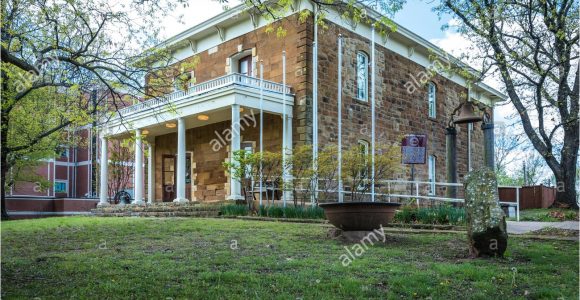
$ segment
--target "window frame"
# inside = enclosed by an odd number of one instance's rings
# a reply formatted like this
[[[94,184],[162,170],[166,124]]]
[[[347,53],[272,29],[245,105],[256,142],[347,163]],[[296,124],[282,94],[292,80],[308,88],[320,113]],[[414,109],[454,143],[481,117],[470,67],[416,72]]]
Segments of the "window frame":
[[[434,155],[429,155],[428,158],[428,173],[429,191],[428,195],[436,195],[436,183],[435,185],[436,179],[436,167],[437,157]]]
[[[237,60],[237,73],[247,76],[252,77],[253,75],[252,64],[253,58],[251,54],[248,54],[248,55],[241,57],[238,59]],[[246,63],[247,70],[247,74],[242,73],[241,70],[243,63]]]
[[[53,183],[53,187],[55,195],[56,193],[63,194],[67,194],[68,196],[68,181],[64,180],[55,180]],[[55,186],[58,184],[64,184],[64,191],[60,190],[57,191],[57,187]]]
[[[434,119],[437,117],[437,87],[435,83],[431,82],[429,82],[427,86],[427,93],[428,113],[428,117]]]
[[[364,102],[368,102],[369,94],[369,58],[368,54],[363,51],[358,50],[356,53],[356,99]],[[358,72],[361,72],[361,62],[358,57],[363,57],[364,59],[363,70],[365,74],[363,76]],[[361,88],[363,87],[364,97],[360,97]],[[360,83],[362,77],[364,78],[364,85]]]

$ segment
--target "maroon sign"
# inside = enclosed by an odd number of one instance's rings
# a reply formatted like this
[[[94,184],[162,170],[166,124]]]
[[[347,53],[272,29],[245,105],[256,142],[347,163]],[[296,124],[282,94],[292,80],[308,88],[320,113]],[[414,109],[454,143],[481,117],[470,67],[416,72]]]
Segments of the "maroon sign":
[[[401,146],[402,156],[402,164],[426,164],[426,157],[427,139],[426,135],[412,134],[404,135]]]

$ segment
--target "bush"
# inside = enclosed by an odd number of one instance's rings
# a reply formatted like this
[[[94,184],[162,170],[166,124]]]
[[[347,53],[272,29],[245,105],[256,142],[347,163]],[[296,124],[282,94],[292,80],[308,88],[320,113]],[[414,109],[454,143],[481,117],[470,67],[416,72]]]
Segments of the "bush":
[[[244,205],[231,204],[227,205],[224,205],[220,207],[220,215],[225,216],[244,216],[248,215],[249,210],[248,206]]]
[[[465,224],[465,212],[464,208],[445,205],[440,205],[440,206],[428,208],[418,208],[407,206],[400,210],[395,215],[395,221],[403,223],[414,224],[414,223],[427,224],[450,225],[456,225]]]
[[[317,206],[305,207],[296,207],[290,206],[285,208],[278,206],[261,206],[259,210],[259,216],[265,217],[282,218],[287,218],[310,219],[324,219],[325,217],[323,209]]]

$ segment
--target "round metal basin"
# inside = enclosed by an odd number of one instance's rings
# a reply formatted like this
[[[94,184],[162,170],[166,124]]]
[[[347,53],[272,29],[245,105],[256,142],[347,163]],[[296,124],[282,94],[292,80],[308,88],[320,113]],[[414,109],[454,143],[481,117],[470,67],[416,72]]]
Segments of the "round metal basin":
[[[341,203],[336,202],[330,203],[319,204],[320,207],[324,209],[325,214],[330,223],[336,227],[346,231],[370,231],[385,226],[393,220],[396,209],[402,204],[398,203],[374,202],[345,202]]]

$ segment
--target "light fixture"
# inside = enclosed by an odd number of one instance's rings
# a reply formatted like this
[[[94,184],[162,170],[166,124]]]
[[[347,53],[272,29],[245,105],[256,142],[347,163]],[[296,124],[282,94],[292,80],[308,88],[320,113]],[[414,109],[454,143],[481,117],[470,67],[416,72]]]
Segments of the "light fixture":
[[[168,128],[176,128],[177,126],[177,124],[173,122],[168,122],[170,123],[166,123],[165,126]]]
[[[205,121],[209,120],[209,116],[201,114],[197,116],[197,119],[201,121]]]
[[[239,111],[242,112],[244,111],[244,108],[242,107],[241,106]]]
[[[141,134],[144,135],[148,135],[149,133],[150,132],[146,129],[142,130]]]

